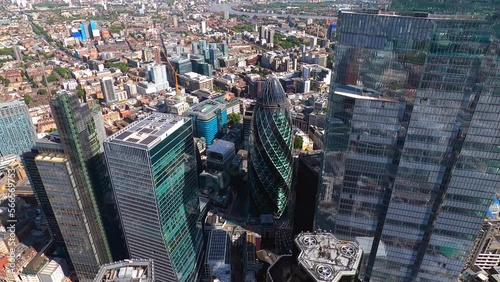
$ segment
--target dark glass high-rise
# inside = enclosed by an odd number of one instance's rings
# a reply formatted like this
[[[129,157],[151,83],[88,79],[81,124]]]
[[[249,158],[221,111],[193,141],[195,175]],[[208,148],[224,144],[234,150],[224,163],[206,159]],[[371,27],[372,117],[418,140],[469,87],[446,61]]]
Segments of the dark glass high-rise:
[[[285,211],[288,203],[292,182],[293,163],[292,150],[292,126],[287,97],[280,83],[277,78],[269,78],[265,84],[262,91],[257,97],[257,101],[254,110],[251,125],[249,139],[249,168],[248,172],[250,187],[250,194],[254,204],[257,208],[260,214],[272,214],[279,219]]]
[[[467,255],[500,181],[500,109],[499,50],[491,23],[478,17],[434,15],[422,12],[400,14],[393,12],[346,12],[339,13],[334,71],[329,98],[324,160],[314,227],[332,231],[338,237],[359,242],[365,254],[361,276],[370,281],[456,281]]]

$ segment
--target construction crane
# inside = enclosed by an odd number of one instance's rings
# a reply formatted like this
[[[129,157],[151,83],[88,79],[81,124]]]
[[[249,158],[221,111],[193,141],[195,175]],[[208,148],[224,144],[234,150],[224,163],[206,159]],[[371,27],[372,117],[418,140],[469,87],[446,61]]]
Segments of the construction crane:
[[[172,72],[173,76],[173,79],[175,83],[175,87],[176,95],[179,96],[181,95],[181,92],[178,81],[178,72],[172,64],[168,59],[167,54],[162,49],[162,52],[166,59],[167,64],[170,68]]]
[[[173,75],[173,79],[175,83],[175,88],[176,94],[177,96],[181,96],[181,93],[178,81],[178,71],[177,71],[169,60],[167,54],[166,49],[161,31],[158,31],[158,33],[160,37],[161,45],[162,45],[160,50],[165,58],[168,66],[169,66],[172,72],[171,72]]]

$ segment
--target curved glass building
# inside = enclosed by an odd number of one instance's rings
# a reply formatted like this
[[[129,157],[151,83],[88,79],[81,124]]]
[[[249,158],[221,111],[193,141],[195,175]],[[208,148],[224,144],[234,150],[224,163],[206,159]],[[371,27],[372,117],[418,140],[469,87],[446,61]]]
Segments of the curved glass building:
[[[261,214],[272,213],[276,217],[280,218],[286,208],[291,187],[292,179],[292,126],[288,103],[285,93],[279,81],[275,78],[270,78],[266,83],[262,91],[258,97],[254,112],[250,131],[249,146],[249,169],[250,193],[254,203],[258,210]]]

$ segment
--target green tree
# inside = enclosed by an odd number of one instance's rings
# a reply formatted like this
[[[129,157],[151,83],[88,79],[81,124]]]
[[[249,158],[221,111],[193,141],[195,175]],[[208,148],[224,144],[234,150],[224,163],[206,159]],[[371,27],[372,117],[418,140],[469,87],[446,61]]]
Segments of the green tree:
[[[47,77],[47,81],[50,82],[56,82],[58,81],[58,77],[57,76],[54,72],[52,73]]]
[[[3,82],[4,86],[7,87],[10,85],[10,80],[9,79],[5,79]]]
[[[39,89],[37,92],[37,94],[42,95],[46,95],[47,94],[47,90],[45,89]]]
[[[29,95],[27,93],[24,97],[24,102],[28,105],[29,105],[32,99],[33,98]]]
[[[85,94],[85,92],[83,88],[79,85],[76,88],[76,92],[79,98],[83,98]]]
[[[241,118],[239,114],[237,113],[231,113],[227,115],[227,117],[229,121],[230,124],[234,124],[239,123]]]
[[[302,149],[303,143],[303,138],[300,136],[296,136],[294,142],[294,149]]]

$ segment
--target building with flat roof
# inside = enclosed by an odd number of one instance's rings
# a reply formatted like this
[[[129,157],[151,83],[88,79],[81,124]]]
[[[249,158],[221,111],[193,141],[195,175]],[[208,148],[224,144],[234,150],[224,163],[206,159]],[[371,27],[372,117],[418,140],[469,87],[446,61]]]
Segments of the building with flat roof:
[[[106,76],[101,79],[101,87],[105,102],[108,103],[116,102],[118,100],[116,96],[116,91],[114,86],[114,82],[112,77]]]
[[[102,266],[93,282],[155,282],[154,267],[154,263],[152,259],[129,259],[121,261],[113,262]]]
[[[187,91],[192,91],[200,89],[205,89],[211,91],[213,90],[213,78],[193,72],[186,72],[188,73],[180,74],[179,77],[179,83],[180,85],[185,87]]]
[[[330,233],[318,231],[319,232],[307,232],[299,234],[294,241],[300,252],[297,259],[300,266],[312,277],[317,281],[329,281],[333,282],[340,281],[344,281],[346,277],[357,277],[358,272],[362,256],[362,251],[358,244],[354,242],[339,240]]]
[[[315,232],[307,232],[301,233],[295,237],[294,241],[297,248],[297,252],[281,256],[271,264],[267,272],[268,281],[272,282],[285,281],[326,282],[359,282],[358,274],[361,263],[362,255],[362,251],[359,245],[355,242],[339,240],[330,233],[321,231]]]
[[[205,278],[210,279],[219,279],[220,281],[229,282],[231,281],[231,257],[230,240],[229,235],[227,231],[218,229],[215,229],[210,231],[209,239],[208,240],[206,257],[205,264]]]
[[[207,168],[216,170],[223,171],[228,168],[228,167],[236,153],[235,150],[235,144],[231,142],[220,139],[218,140],[208,147],[207,152]]]
[[[198,177],[193,134],[193,124],[190,118],[168,114],[153,113],[115,133],[104,142],[104,146],[108,169],[130,257],[140,259],[153,259],[156,267],[155,273],[156,281],[196,281],[198,271],[203,253],[201,228],[197,224],[199,218]]]
[[[211,145],[216,137],[220,136],[224,133],[224,129],[227,123],[227,112],[226,107],[224,104],[217,101],[208,99],[200,103],[195,105],[183,114],[192,118],[194,122],[195,128],[195,136],[200,138],[204,137],[207,145]]]

